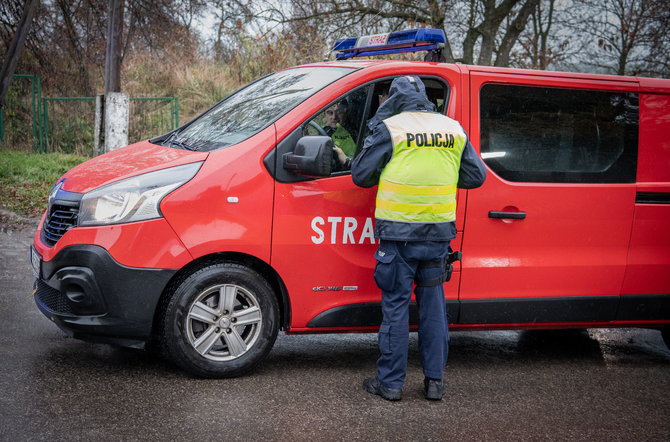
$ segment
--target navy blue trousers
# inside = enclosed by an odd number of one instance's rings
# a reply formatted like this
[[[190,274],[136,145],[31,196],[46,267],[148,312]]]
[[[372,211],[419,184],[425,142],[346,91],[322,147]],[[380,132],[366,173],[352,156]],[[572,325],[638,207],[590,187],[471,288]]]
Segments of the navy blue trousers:
[[[423,241],[405,242],[380,240],[379,247],[375,255],[377,261],[374,274],[375,280],[382,293],[382,306],[383,320],[379,330],[378,339],[381,355],[377,362],[377,378],[386,387],[396,389],[402,388],[406,374],[409,334],[409,306],[414,279],[418,278],[426,280],[439,277],[443,272],[440,266],[418,268],[421,262],[442,260],[449,252],[449,241]],[[416,286],[415,295],[419,312],[419,346],[424,376],[436,379],[442,379],[448,355],[448,323],[442,283],[430,287]]]

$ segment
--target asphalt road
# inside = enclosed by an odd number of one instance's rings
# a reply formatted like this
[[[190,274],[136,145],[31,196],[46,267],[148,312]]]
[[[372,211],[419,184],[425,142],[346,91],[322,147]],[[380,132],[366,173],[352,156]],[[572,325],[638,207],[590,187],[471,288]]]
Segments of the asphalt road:
[[[637,330],[454,332],[446,375],[447,395],[442,402],[427,402],[421,394],[422,379],[416,335],[411,336],[408,375],[402,402],[390,403],[362,391],[361,381],[374,373],[377,352],[375,334],[281,336],[263,366],[251,376],[224,380],[196,380],[148,353],[83,342],[68,338],[36,309],[31,293],[33,278],[30,268],[28,247],[32,240],[32,225],[22,230],[0,230],[0,440],[327,440],[655,440],[670,441],[670,353],[657,330]]]

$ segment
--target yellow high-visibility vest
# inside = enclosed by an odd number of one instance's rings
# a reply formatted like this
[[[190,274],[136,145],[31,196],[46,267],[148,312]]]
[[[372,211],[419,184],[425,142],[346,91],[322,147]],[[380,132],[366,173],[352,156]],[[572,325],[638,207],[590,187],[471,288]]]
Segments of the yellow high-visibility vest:
[[[461,157],[467,138],[459,123],[441,114],[426,112],[402,112],[383,121],[391,134],[394,150],[392,158],[381,173],[377,195],[375,217],[381,219],[394,221],[424,223],[437,223],[454,221],[456,217],[456,196]]]
[[[348,131],[338,123],[335,132],[331,135],[334,145],[342,149],[346,156],[353,157],[356,149],[356,145],[352,137]]]

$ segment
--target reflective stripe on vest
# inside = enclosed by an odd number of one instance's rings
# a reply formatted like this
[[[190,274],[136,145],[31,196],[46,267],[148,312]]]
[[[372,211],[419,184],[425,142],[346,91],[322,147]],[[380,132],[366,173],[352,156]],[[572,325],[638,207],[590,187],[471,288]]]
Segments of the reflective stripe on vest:
[[[383,121],[391,134],[394,150],[392,158],[381,173],[377,195],[375,217],[393,221],[427,223],[451,222],[455,220],[457,183],[461,157],[467,138],[459,123],[441,114],[425,112],[404,112]]]

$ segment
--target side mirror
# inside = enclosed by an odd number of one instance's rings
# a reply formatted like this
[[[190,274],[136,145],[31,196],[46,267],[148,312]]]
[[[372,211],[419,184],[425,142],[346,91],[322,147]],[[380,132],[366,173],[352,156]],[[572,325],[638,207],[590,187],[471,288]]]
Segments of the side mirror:
[[[330,176],[332,168],[333,149],[334,145],[332,139],[327,136],[304,136],[297,141],[294,152],[283,154],[283,167],[288,170],[301,175],[314,176]]]

